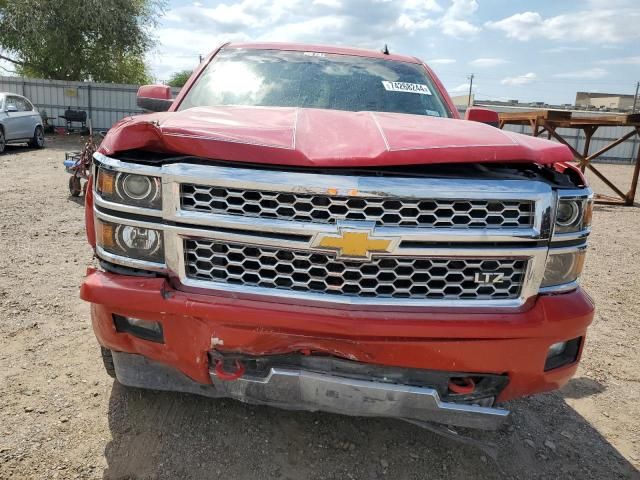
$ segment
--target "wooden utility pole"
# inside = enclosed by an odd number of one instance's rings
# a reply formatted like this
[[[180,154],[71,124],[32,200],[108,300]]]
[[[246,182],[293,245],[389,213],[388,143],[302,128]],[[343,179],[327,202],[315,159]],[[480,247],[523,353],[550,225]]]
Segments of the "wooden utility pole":
[[[472,100],[472,88],[474,76],[473,72],[472,74],[471,74],[467,77],[470,81],[469,87],[468,102],[468,106],[471,106]]]
[[[636,107],[638,99],[638,95],[640,87],[640,81],[638,81],[636,85],[636,88],[634,97],[634,101],[632,110],[632,114],[636,112]]]

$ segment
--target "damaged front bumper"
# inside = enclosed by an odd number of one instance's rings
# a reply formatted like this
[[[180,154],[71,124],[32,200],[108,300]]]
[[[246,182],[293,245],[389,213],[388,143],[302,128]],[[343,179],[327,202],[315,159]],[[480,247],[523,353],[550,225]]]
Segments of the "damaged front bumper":
[[[272,406],[292,410],[321,411],[356,416],[381,417],[442,423],[449,425],[490,430],[497,429],[508,418],[508,410],[471,405],[443,402],[436,389],[357,379],[298,369],[272,367],[265,377],[241,376],[231,381],[220,379],[214,368],[209,369],[212,385],[199,384],[177,371],[139,355],[114,352],[113,357],[118,381],[128,386],[161,390],[180,391],[218,398],[232,398],[246,403]]]
[[[229,397],[248,402],[300,409],[443,422],[454,425],[496,428],[504,419],[506,411],[489,408],[495,403],[561,387],[575,372],[583,343],[573,363],[545,371],[545,363],[550,345],[573,338],[583,338],[593,315],[593,304],[580,289],[560,295],[542,295],[528,308],[509,311],[410,310],[406,311],[334,309],[242,299],[231,296],[202,295],[174,289],[166,279],[119,275],[90,269],[81,289],[81,297],[91,303],[92,324],[100,345],[113,351],[119,382],[136,387],[189,392],[214,397]],[[118,327],[114,321],[119,315],[156,324],[162,337],[154,341]],[[449,381],[469,377],[476,385],[473,393],[455,392]],[[236,359],[246,366],[246,371],[229,383],[218,374],[233,371]],[[227,362],[221,372],[215,371],[219,361]],[[331,364],[325,368],[318,363],[328,358]]]

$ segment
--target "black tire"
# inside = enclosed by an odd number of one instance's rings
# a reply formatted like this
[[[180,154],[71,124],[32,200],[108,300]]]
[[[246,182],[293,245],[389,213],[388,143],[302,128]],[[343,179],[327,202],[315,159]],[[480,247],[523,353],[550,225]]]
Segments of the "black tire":
[[[3,129],[1,127],[0,130],[0,154],[4,152],[6,144],[6,142]]]
[[[70,195],[74,197],[78,197],[81,194],[82,190],[82,186],[80,178],[74,175],[72,175],[69,179],[69,189]]]
[[[112,355],[111,350],[104,347],[100,347],[101,349],[101,354],[105,370],[108,375],[113,378],[116,378],[116,373]]]
[[[34,148],[44,148],[45,144],[45,140],[43,128],[40,126],[36,126],[33,137],[28,143],[29,147]]]

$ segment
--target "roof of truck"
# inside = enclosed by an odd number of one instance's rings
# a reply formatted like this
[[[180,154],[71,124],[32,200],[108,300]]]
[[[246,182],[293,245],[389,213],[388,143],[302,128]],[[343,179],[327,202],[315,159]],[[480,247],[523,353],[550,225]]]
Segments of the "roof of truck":
[[[272,50],[281,50],[325,53],[358,56],[413,63],[423,63],[415,57],[396,54],[392,53],[386,54],[381,51],[347,47],[323,45],[295,43],[265,42],[253,42],[241,43],[231,42],[223,48],[265,49]]]

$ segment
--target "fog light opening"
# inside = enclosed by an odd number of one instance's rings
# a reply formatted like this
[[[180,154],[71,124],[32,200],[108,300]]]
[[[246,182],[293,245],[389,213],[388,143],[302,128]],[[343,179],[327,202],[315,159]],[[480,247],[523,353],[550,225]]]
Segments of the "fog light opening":
[[[161,323],[152,321],[118,315],[114,314],[113,319],[115,326],[117,332],[130,334],[141,339],[158,343],[164,343],[163,329]]]
[[[547,358],[548,358],[562,354],[565,350],[567,345],[567,342],[559,342],[554,344],[549,348]]]
[[[544,372],[571,364],[577,361],[582,341],[582,337],[580,337],[564,342],[558,342],[551,345],[548,350],[544,368]]]

